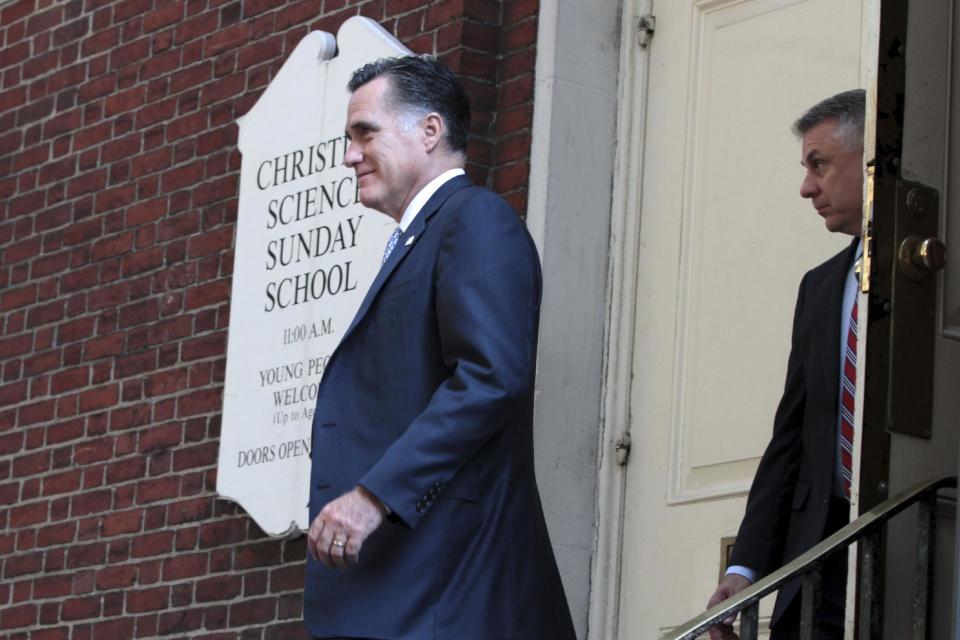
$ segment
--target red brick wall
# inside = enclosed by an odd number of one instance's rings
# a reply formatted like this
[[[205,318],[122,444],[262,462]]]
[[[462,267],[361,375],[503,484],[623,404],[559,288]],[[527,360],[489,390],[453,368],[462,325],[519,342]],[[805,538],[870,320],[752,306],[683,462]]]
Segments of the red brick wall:
[[[526,205],[537,0],[19,0],[0,8],[0,481],[0,637],[35,639],[183,636],[202,638],[300,638],[303,539],[271,541],[235,506],[214,497],[239,163],[234,120],[249,109],[298,41],[311,29],[334,31],[345,18],[359,13],[373,17],[417,52],[436,53],[462,75],[476,106],[469,169],[474,178],[506,195],[522,213]]]

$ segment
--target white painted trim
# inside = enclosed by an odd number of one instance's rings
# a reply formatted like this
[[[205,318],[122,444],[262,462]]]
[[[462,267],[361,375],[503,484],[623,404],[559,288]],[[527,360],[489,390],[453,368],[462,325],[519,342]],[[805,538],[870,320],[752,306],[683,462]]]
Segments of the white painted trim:
[[[619,622],[626,468],[617,464],[614,452],[615,443],[622,433],[629,432],[631,420],[631,389],[640,235],[644,148],[649,56],[637,43],[637,25],[640,16],[651,11],[652,0],[626,0],[622,8],[620,61],[615,162],[611,219],[611,237],[607,295],[607,344],[604,359],[603,399],[598,451],[597,535],[591,585],[588,640],[614,640],[618,636]]]
[[[946,93],[944,135],[947,142],[944,149],[944,177],[940,201],[941,213],[938,237],[949,243],[949,217],[946,212],[951,211],[955,201],[957,190],[953,187],[951,178],[953,173],[952,165],[956,164],[951,152],[950,143],[954,126],[952,114],[957,102],[955,98],[956,87],[949,87]],[[938,278],[937,308],[941,311],[937,313],[937,330],[942,337],[960,341],[960,319],[955,323],[952,318],[947,317],[947,306],[949,302],[947,294],[947,275],[944,271],[944,275]],[[954,79],[954,50],[959,45],[955,42],[956,28],[951,26],[947,42],[947,79]],[[950,25],[957,25],[957,5],[953,1],[948,9]]]
[[[541,4],[538,20],[537,49],[535,68],[534,103],[531,138],[530,172],[528,186],[528,202],[526,218],[526,226],[532,237],[542,260],[544,256],[549,174],[549,163],[553,114],[553,88],[555,83],[558,18],[558,9],[556,1],[544,0]]]
[[[669,506],[675,506],[700,502],[743,497],[748,494],[752,481],[752,477],[747,481],[714,485],[705,489],[688,489],[684,488],[683,478],[678,475],[682,472],[677,471],[677,477],[673,476],[672,470],[665,504]]]

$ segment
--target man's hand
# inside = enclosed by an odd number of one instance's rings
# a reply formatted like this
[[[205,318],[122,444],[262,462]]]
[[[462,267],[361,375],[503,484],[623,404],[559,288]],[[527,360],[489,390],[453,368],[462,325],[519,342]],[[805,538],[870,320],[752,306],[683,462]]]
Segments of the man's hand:
[[[312,523],[308,532],[307,546],[311,556],[329,568],[346,569],[349,565],[358,563],[360,550],[366,538],[379,527],[386,514],[382,503],[362,486],[357,487],[326,504]]]
[[[707,604],[708,609],[733,596],[745,589],[752,583],[743,576],[735,573],[730,573],[723,577]],[[739,637],[733,631],[732,626],[737,616],[732,616],[725,619],[709,630],[710,640],[728,640]]]

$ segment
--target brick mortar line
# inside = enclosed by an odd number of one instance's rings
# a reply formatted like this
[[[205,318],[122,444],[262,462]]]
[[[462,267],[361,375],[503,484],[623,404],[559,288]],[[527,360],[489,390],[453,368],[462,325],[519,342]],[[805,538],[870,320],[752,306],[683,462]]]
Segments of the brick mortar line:
[[[164,472],[157,475],[148,475],[111,484],[103,484],[45,495],[41,494],[33,498],[21,499],[15,504],[1,507],[9,512],[19,508],[52,502],[59,499],[67,499],[84,496],[101,491],[135,486],[141,483],[168,477],[180,477],[188,473],[203,473],[217,469],[217,462],[211,464]],[[80,515],[72,515],[62,519],[52,520],[48,519],[28,526],[36,528],[51,524],[86,518],[108,513],[113,514],[130,512],[139,509],[148,509],[152,507],[177,505],[184,501],[207,497],[214,499],[222,499],[212,490],[205,494],[203,490],[197,495],[179,495],[175,498],[163,498],[148,502],[137,502],[128,507],[118,508],[111,507],[102,511],[96,511]],[[77,464],[33,473],[27,479],[16,479],[1,484],[19,484],[22,491],[23,483],[35,480],[41,481],[73,470],[83,472],[86,468],[102,464],[107,466],[106,460],[121,462],[146,456],[180,450],[183,445],[144,452],[136,452],[91,463]],[[186,445],[187,448],[207,444],[214,444],[216,440],[209,439]],[[30,456],[53,449],[40,448],[31,450]]]
[[[0,317],[48,305],[57,301],[58,296],[72,297],[78,294],[126,282],[135,281],[147,276],[168,270],[172,267],[203,262],[214,257],[221,259],[236,249],[231,248],[145,270],[132,275],[120,276],[115,279],[74,289],[8,309],[0,313]],[[18,335],[42,329],[50,324],[69,322],[92,316],[99,317],[112,308],[117,311],[119,307],[160,296],[186,292],[197,287],[218,282],[232,277],[232,273],[214,276],[185,285],[150,292],[116,305],[111,304],[70,314],[61,319],[42,323],[9,335],[4,335],[2,339],[8,339]],[[164,248],[165,244],[148,246],[125,254],[92,261],[51,274],[27,279],[10,284],[10,291],[17,291],[33,286],[48,284],[64,284],[60,280],[73,269],[91,267],[117,260],[126,255],[154,248]],[[158,317],[158,321],[166,320],[185,313],[194,315],[198,312],[227,303],[226,299],[189,309],[191,310]],[[96,334],[93,338],[103,337],[111,333],[142,326],[138,324],[101,334]],[[10,266],[29,266],[32,261],[20,261]],[[174,242],[201,235],[206,231],[185,237],[178,237]],[[93,248],[87,245],[78,245],[78,247]],[[62,344],[74,344],[80,340]],[[69,299],[64,299],[64,303],[69,303]]]
[[[223,416],[220,412],[211,412],[198,414],[182,419],[163,420],[144,424],[129,428],[108,431],[102,434],[88,435],[47,445],[43,445],[30,449],[21,450],[33,455],[47,451],[56,451],[74,447],[74,445],[97,439],[113,437],[140,435],[147,431],[172,424],[185,423],[190,420],[202,420],[207,421],[211,418]],[[206,436],[200,440],[184,442],[180,445],[162,446],[143,452],[137,451],[122,455],[150,455],[156,452],[169,451],[178,446],[191,446],[220,440]],[[102,461],[97,461],[90,463],[77,463],[81,466],[92,465],[111,459],[106,458]],[[6,458],[15,459],[13,454],[0,455],[0,462]],[[83,415],[67,416],[71,420],[83,417]],[[30,429],[43,428],[38,426],[30,425]],[[100,414],[109,412],[100,411]],[[206,387],[200,390],[208,390]]]
[[[161,373],[167,373],[198,364],[215,364],[225,359],[226,353],[222,353],[184,361],[178,361],[179,364],[153,369],[147,374],[140,373],[129,376],[116,377],[111,371],[111,379],[96,383],[92,382],[83,386],[55,393],[48,391],[42,395],[31,396],[19,402],[5,405],[5,408],[20,407],[25,404],[34,404],[48,400],[54,400],[78,394],[84,391],[94,390],[112,382],[134,381],[145,375],[152,376]],[[191,393],[195,391],[223,385],[222,379],[194,387],[188,387],[172,392],[147,396],[139,400],[124,400],[105,408],[78,412],[72,415],[59,417],[74,417],[83,415],[103,413],[116,408],[127,408],[147,402],[155,402]],[[125,351],[120,355],[106,356],[93,360],[86,360],[78,364],[62,366],[56,371],[59,373],[86,366],[90,368],[108,362],[115,364],[118,357],[125,357],[147,352],[158,347],[154,346],[132,351]],[[177,344],[227,331],[225,328],[200,332],[187,338],[157,344]],[[18,383],[37,379],[45,375],[53,377],[55,373],[46,372],[28,376],[0,385],[0,388]],[[35,353],[39,356],[62,351],[61,347]],[[129,331],[117,330],[104,335],[118,333],[129,334]],[[89,338],[68,344],[71,345],[89,341]],[[189,371],[183,374],[189,377]]]
[[[147,589],[185,585],[193,585],[211,578],[230,576],[241,580],[250,575],[257,573],[271,573],[275,571],[305,566],[305,561],[293,560],[285,563],[260,567],[251,567],[244,569],[231,568],[212,573],[208,572],[191,577],[168,580],[159,579],[154,582],[143,583],[137,582],[127,586],[110,588],[100,591],[95,585],[93,590],[88,592],[73,593],[63,596],[37,596],[32,593],[36,581],[35,574],[23,574],[4,580],[14,585],[30,583],[31,589],[30,601],[20,601],[25,604],[36,602],[42,603],[47,600],[62,602],[64,598],[111,594],[135,588]],[[79,567],[52,572],[39,572],[45,578],[73,578],[82,573],[98,573],[105,569],[137,567],[145,562],[130,561],[121,563],[109,563]],[[268,587],[264,595],[302,594],[302,588],[274,590]],[[245,597],[241,594],[228,600],[215,600],[199,602],[193,597],[193,604],[204,606],[209,603],[228,603],[235,600],[244,601]],[[143,559],[149,562],[170,559],[176,555],[167,557],[148,557]]]
[[[195,281],[189,285],[154,291],[120,303],[69,315],[65,309],[63,318],[43,322],[17,332],[4,335],[4,340],[34,334],[38,331],[58,326],[88,317],[100,318],[104,312],[153,299],[178,293],[185,293],[191,289],[224,280],[232,280],[232,273]],[[111,281],[72,289],[68,292],[13,308],[0,313],[0,317],[19,312],[25,312],[57,302],[60,296],[70,297],[85,293],[94,292],[104,287],[162,273],[173,267],[201,262],[213,256],[222,258],[236,249],[231,249],[161,266],[139,272],[132,276],[121,277]],[[173,312],[155,319],[60,344],[31,354],[39,355],[75,344],[79,344],[118,333],[128,333],[132,330],[186,315],[195,316],[200,312],[219,308],[229,300],[221,300],[185,311]],[[41,285],[56,282],[65,274],[69,274],[72,266],[53,274],[29,278],[10,285],[13,292],[34,285]],[[191,338],[218,331],[225,331],[227,328],[215,328],[193,334],[189,337],[178,338],[176,342],[187,341]],[[86,262],[82,267],[95,266],[115,260],[123,256],[113,256],[99,260]],[[8,265],[12,267],[18,265],[29,266],[36,258]],[[147,350],[154,344],[135,351],[124,352],[124,356]],[[166,243],[143,248],[142,252],[152,248],[163,248]],[[103,356],[94,360],[84,360],[84,362],[92,362],[117,356]],[[66,306],[69,301],[63,298],[62,303]]]

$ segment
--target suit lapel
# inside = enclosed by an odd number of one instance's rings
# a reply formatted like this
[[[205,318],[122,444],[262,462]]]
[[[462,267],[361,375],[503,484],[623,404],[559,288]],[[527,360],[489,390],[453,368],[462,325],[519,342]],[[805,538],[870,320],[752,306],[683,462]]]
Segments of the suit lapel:
[[[397,244],[386,261],[381,267],[366,294],[351,323],[341,339],[335,353],[370,310],[373,301],[389,277],[416,243],[430,219],[450,196],[457,191],[473,185],[464,174],[451,179],[442,185],[427,202],[398,240]]]

